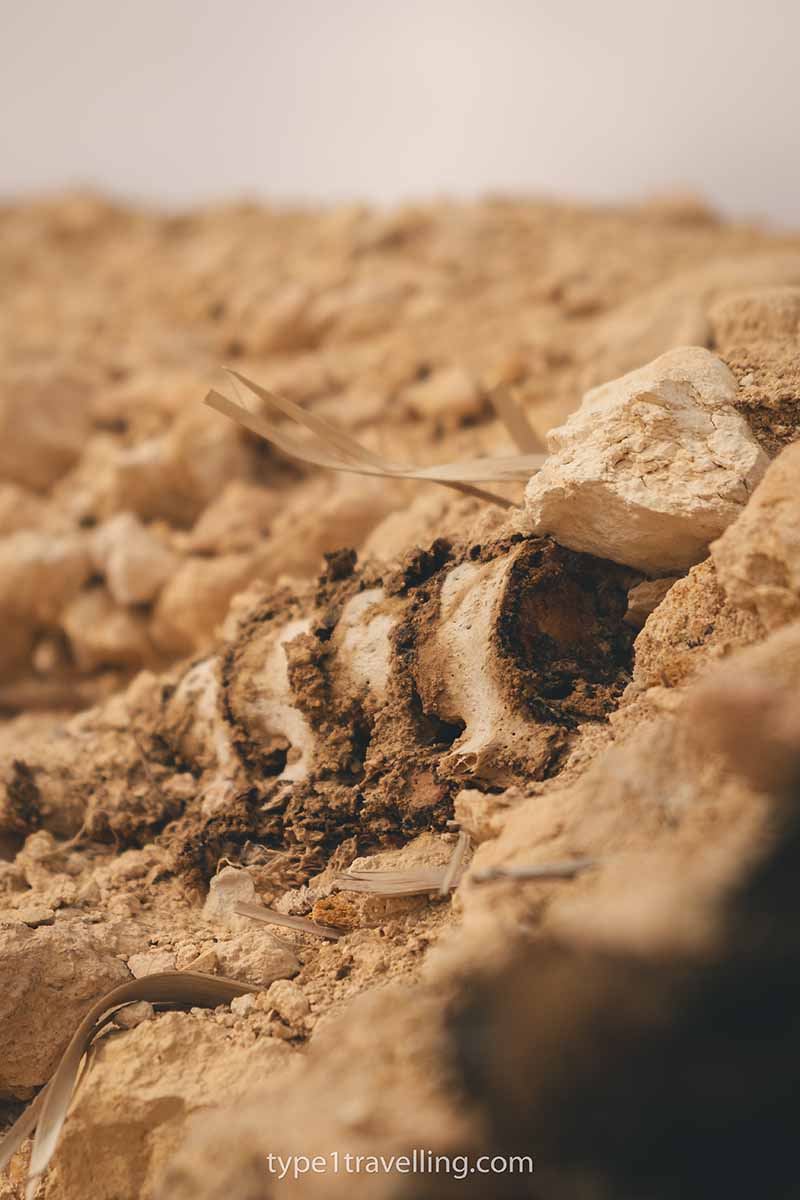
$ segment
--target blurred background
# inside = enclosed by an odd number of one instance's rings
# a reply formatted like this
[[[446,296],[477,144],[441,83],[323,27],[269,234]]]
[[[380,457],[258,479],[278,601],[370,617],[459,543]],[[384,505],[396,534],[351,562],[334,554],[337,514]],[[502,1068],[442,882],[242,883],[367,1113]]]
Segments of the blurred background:
[[[104,0],[74,0],[69,5],[3,0],[0,53],[0,192],[5,196],[84,185],[132,198],[179,205],[240,194],[286,200],[353,199],[387,202],[413,197],[513,191],[603,201],[677,190],[701,193],[725,214],[796,224],[799,6],[791,0],[762,5],[680,0],[654,5],[631,0],[603,5],[581,0],[277,0],[199,4],[190,0],[141,0],[135,5],[110,5]]]

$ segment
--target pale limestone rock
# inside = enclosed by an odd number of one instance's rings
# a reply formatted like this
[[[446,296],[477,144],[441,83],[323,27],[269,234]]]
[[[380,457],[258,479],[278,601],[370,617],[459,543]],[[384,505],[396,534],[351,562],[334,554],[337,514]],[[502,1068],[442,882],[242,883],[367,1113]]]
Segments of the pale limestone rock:
[[[728,599],[738,607],[755,613],[766,628],[771,630],[800,617],[800,442],[786,447],[772,464],[750,503],[735,525],[712,545],[711,552],[719,581]]]
[[[175,569],[177,558],[131,513],[121,513],[99,527],[92,538],[92,554],[95,567],[104,574],[109,592],[117,603],[125,606],[146,603],[152,600]]]
[[[175,955],[167,950],[155,949],[132,955],[127,961],[128,968],[135,979],[142,978],[149,975],[169,971],[174,971],[176,967]]]
[[[249,993],[242,996],[235,997],[231,1002],[231,1012],[238,1017],[244,1017],[254,1008],[256,999],[254,993]]]
[[[74,371],[52,366],[4,370],[0,376],[0,478],[38,490],[44,490],[76,462],[83,450],[90,427],[88,408],[90,395],[88,382]]]
[[[34,930],[20,923],[0,926],[0,1042],[0,1097],[30,1098],[34,1089],[48,1080],[68,1042],[85,1013],[102,994],[130,978],[125,966],[104,944],[100,937],[91,933],[85,926],[72,924],[42,927]]]
[[[148,633],[147,620],[140,615],[117,606],[108,591],[102,587],[95,587],[79,595],[63,613],[61,625],[69,640],[74,657],[81,670],[90,671],[102,666],[142,666],[153,660],[154,654]]]
[[[146,1001],[140,1001],[125,1005],[113,1015],[113,1022],[119,1029],[133,1029],[144,1021],[152,1019],[156,1013],[153,1005]]]
[[[292,1026],[296,1027],[302,1025],[304,1018],[310,1013],[310,1005],[307,997],[298,984],[291,980],[281,978],[270,985],[267,995],[267,1004]]]
[[[234,910],[237,903],[258,903],[254,882],[249,872],[227,865],[211,879],[208,893],[203,910],[204,919],[214,926],[237,930],[252,929],[252,921],[236,914]]]
[[[579,410],[547,436],[551,455],[540,472],[531,478],[525,493],[526,527],[532,532],[549,533],[566,546],[625,564],[655,576],[683,570],[702,559],[709,545],[738,516],[769,463],[745,421],[733,407],[737,386],[731,373],[718,357],[697,346],[671,350],[645,367],[587,393]]]
[[[276,980],[290,978],[299,972],[300,964],[293,952],[261,927],[257,927],[249,920],[250,928],[227,941],[218,943],[216,949],[220,972],[227,977],[264,989]]]

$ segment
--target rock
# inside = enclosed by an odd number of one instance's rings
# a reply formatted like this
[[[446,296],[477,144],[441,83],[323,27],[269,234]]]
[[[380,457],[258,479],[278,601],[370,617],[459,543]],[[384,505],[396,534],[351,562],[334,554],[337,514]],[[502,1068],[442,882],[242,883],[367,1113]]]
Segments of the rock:
[[[7,368],[0,374],[0,478],[38,490],[45,490],[76,462],[83,450],[90,427],[88,409],[91,396],[88,381],[74,370],[48,365],[43,367]]]
[[[99,527],[92,538],[92,552],[95,568],[105,575],[107,588],[115,601],[122,606],[146,603],[152,600],[175,569],[178,559],[131,513],[121,513]]]
[[[0,484],[0,538],[20,531],[38,529],[52,517],[45,500],[30,490],[11,483]]]
[[[463,789],[457,793],[454,803],[454,817],[464,831],[468,833],[472,842],[479,845],[498,836],[511,809],[525,799],[519,787],[512,787],[501,793],[486,793],[470,788]]]
[[[9,621],[22,622],[29,626],[53,625],[63,609],[77,594],[91,572],[91,563],[85,539],[77,535],[56,536],[28,531],[14,534],[0,540],[0,619],[5,627]]]
[[[242,1017],[246,1016],[255,1007],[255,996],[252,992],[246,995],[235,997],[231,1002],[231,1011],[235,1016]]]
[[[257,561],[249,554],[228,554],[212,558],[190,557],[182,562],[160,593],[151,624],[151,633],[156,644],[163,652],[177,655],[188,654],[206,644],[226,614],[232,597],[249,583],[258,572]]]
[[[629,371],[671,349],[688,345],[707,345],[711,339],[710,311],[713,304],[729,294],[753,287],[800,284],[800,256],[783,252],[719,258],[702,267],[686,271],[635,295],[595,322],[585,342],[585,352],[590,362],[584,377],[584,386],[592,386]]]
[[[670,351],[647,366],[587,393],[578,411],[547,436],[551,457],[527,485],[525,496],[526,527],[533,532],[551,534],[563,545],[628,565],[655,576],[684,570],[704,557],[708,546],[739,514],[769,464],[743,417],[735,410],[736,383],[729,369],[714,355],[698,346]]]
[[[646,580],[635,586],[628,592],[628,608],[624,618],[627,623],[638,629],[642,628],[647,618],[661,602],[679,577],[675,576],[668,576],[657,580]]]
[[[144,1021],[152,1019],[156,1013],[153,1005],[146,1001],[140,1001],[125,1005],[113,1015],[113,1022],[119,1029],[133,1029]]]
[[[45,925],[51,925],[54,923],[55,913],[53,909],[42,905],[30,904],[21,907],[16,910],[16,915],[20,921],[32,928]]]
[[[155,655],[148,633],[148,622],[141,615],[119,607],[104,587],[93,587],[76,598],[63,613],[61,624],[80,670],[91,671],[102,666],[143,666],[153,661]]]
[[[224,489],[221,495],[213,500],[198,519],[189,537],[188,548],[198,554],[223,554],[252,549],[267,535],[273,519],[282,507],[282,500],[278,492],[234,479]]]
[[[235,930],[245,930],[252,929],[252,921],[235,913],[235,905],[241,902],[250,903],[259,903],[253,880],[248,872],[231,866],[226,866],[211,879],[208,893],[203,910],[203,918],[212,925]]]
[[[192,1114],[221,1104],[232,1105],[263,1085],[293,1060],[293,1052],[286,1043],[266,1036],[241,1047],[232,1042],[232,1032],[203,1013],[160,1013],[155,1019],[141,1022],[136,1028],[103,1038],[92,1059],[85,1085],[78,1089],[48,1177],[48,1191],[62,1196],[90,1196],[95,1200],[117,1200],[121,1197],[152,1197],[155,1178],[172,1158]],[[87,1155],[87,1145],[103,1148],[99,1156]]]
[[[737,406],[749,422],[762,446],[773,455],[800,435],[800,362],[797,351],[797,341],[800,330],[800,287],[769,287],[740,292],[720,300],[712,307],[709,314],[715,346],[734,372],[739,382]]]
[[[3,981],[0,997],[0,1028],[2,1032],[2,1051],[0,1055],[0,1097],[30,1098],[34,1090],[48,1080],[69,1040],[86,1012],[101,995],[130,978],[124,964],[104,946],[102,940],[84,926],[72,924],[30,929],[21,924],[0,927],[0,977]]]
[[[128,968],[135,979],[162,972],[176,970],[176,960],[174,954],[166,950],[152,950],[132,955],[127,962]]]
[[[454,366],[436,371],[431,377],[406,389],[403,396],[409,411],[418,417],[439,422],[447,429],[456,429],[467,418],[478,416],[483,406],[482,392],[475,379],[462,367]]]
[[[302,1025],[304,1018],[310,1013],[310,1004],[305,994],[297,983],[287,979],[275,980],[269,988],[266,999],[269,1006],[273,1009],[292,1026],[296,1027]]]
[[[280,942],[261,928],[252,928],[252,921],[251,928],[225,942],[218,943],[216,950],[221,973],[228,977],[263,988],[277,980],[290,978],[299,972],[300,964],[294,954]]]
[[[728,599],[720,584],[713,560],[709,558],[692,569],[687,576],[675,582],[662,601],[647,619],[635,642],[634,694],[652,687],[678,687],[711,661],[726,656],[738,648],[759,640],[764,636],[764,629],[756,614],[740,609]]]
[[[772,464],[746,509],[735,525],[712,545],[711,552],[719,581],[728,599],[740,608],[755,613],[766,628],[771,630],[800,617],[800,442],[786,447]]]

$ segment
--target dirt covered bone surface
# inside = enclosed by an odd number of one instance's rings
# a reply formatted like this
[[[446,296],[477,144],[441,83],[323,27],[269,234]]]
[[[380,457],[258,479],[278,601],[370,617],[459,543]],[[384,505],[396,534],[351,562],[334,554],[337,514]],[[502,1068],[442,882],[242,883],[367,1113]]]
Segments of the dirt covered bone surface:
[[[615,213],[521,204],[429,209],[384,221],[361,212],[298,216],[229,211],[176,224],[82,203],[11,213],[10,226],[46,235],[38,260],[9,252],[24,293],[6,349],[17,364],[53,347],[93,371],[98,390],[87,391],[95,433],[53,492],[10,481],[0,497],[3,530],[46,535],[32,570],[47,574],[49,537],[68,537],[90,573],[76,583],[65,573],[66,600],[32,621],[14,618],[17,679],[38,685],[88,672],[91,686],[114,687],[124,676],[143,626],[160,655],[197,654],[168,677],[155,673],[67,727],[63,717],[20,716],[3,731],[14,754],[7,863],[2,869],[4,922],[52,932],[92,925],[126,972],[173,963],[202,970],[257,966],[262,926],[233,930],[203,911],[203,894],[188,892],[176,850],[202,881],[225,854],[241,865],[263,899],[298,914],[324,903],[325,882],[284,889],[325,864],[329,879],[364,850],[348,835],[331,854],[329,838],[348,822],[365,760],[362,723],[319,731],[329,689],[341,710],[357,701],[372,726],[371,805],[362,822],[376,840],[373,868],[429,863],[432,843],[413,836],[456,808],[486,840],[476,864],[505,866],[587,851],[619,855],[568,885],[463,884],[454,901],[463,931],[445,936],[452,917],[440,902],[379,900],[381,913],[348,901],[349,934],[329,946],[288,935],[300,972],[292,982],[310,1002],[303,1029],[272,983],[255,1008],[215,1014],[226,1048],[225,1072],[258,1040],[281,1040],[294,1060],[328,1020],[337,1020],[338,1056],[320,1039],[313,1088],[276,1070],[274,1100],[247,1110],[251,1142],[241,1140],[236,1105],[211,1120],[227,1170],[224,1194],[268,1187],[261,1156],[290,1145],[323,1093],[346,1096],[308,1136],[314,1142],[370,1148],[431,1142],[476,1148],[481,1141],[447,1075],[436,1022],[462,971],[504,949],[510,931],[529,939],[541,931],[648,952],[671,941],[701,947],[720,890],[738,871],[761,827],[759,797],[735,779],[723,781],[704,744],[689,753],[687,722],[673,719],[685,680],[738,648],[770,646],[756,607],[740,608],[708,559],[670,589],[644,626],[651,653],[611,721],[565,721],[567,747],[553,759],[554,780],[518,774],[506,793],[481,778],[434,778],[465,732],[445,688],[423,705],[415,669],[408,672],[400,708],[380,700],[394,684],[384,635],[396,603],[410,664],[442,616],[440,587],[463,551],[427,557],[437,536],[464,542],[465,512],[441,492],[408,499],[392,485],[315,478],[194,414],[200,363],[247,352],[246,372],[341,421],[378,450],[424,462],[508,450],[508,440],[489,415],[484,382],[509,378],[540,432],[566,419],[587,382],[604,383],[680,343],[709,340],[737,377],[740,413],[755,386],[781,440],[770,442],[752,425],[768,455],[793,437],[791,375],[769,373],[782,336],[766,340],[756,384],[705,316],[725,290],[792,284],[797,241],[724,226],[703,211],[666,207]],[[311,627],[286,658],[325,778],[278,781],[291,750],[285,731],[264,740],[258,768],[241,761],[225,716],[214,633],[232,594],[260,576],[313,576],[321,551],[358,544],[363,531],[378,562],[416,550],[394,589],[382,567],[344,604],[327,642]],[[152,1188],[183,1136],[183,1114],[213,1102],[201,1079],[180,1070],[181,1047],[208,1045],[210,1075],[223,1039],[194,1037],[193,1014],[175,1014],[162,1033],[160,1015],[95,1063],[96,1102],[83,1109],[80,1095],[48,1187],[53,1197]],[[123,539],[102,557],[91,527],[127,510],[183,565],[143,601],[128,589]],[[170,1042],[177,1070],[161,1090],[135,1096],[145,1137],[127,1138],[114,1116],[118,1062],[135,1089],[140,1057]],[[302,620],[336,601],[292,583],[282,595],[276,628],[296,610]],[[114,287],[103,330],[74,304],[78,278],[85,291]],[[180,1159],[188,1195],[207,1195],[214,1181],[196,1147]],[[350,995],[379,990],[395,975],[412,987],[361,1015],[347,1008]],[[125,599],[127,616],[110,649],[94,638],[94,615]],[[792,684],[791,625],[759,668]],[[252,845],[260,820],[297,851],[284,879],[281,854]],[[97,1128],[96,1159],[118,1154],[121,1172],[85,1174],[84,1147]],[[651,305],[653,341],[646,347],[631,317]],[[412,788],[405,767],[422,728],[423,750]],[[421,1047],[408,1033],[428,1013],[432,1036]],[[62,848],[52,839],[76,833],[90,814],[89,837]],[[319,276],[305,288],[278,279],[281,271]],[[200,285],[190,260],[213,241]],[[628,357],[609,370],[602,355],[616,346]],[[429,972],[434,984],[426,999],[413,981]],[[770,620],[789,619],[783,590]],[[335,244],[338,277],[321,263]],[[448,856],[446,834],[424,832]],[[261,603],[257,584],[239,618]],[[50,309],[44,325],[34,311],[44,297]],[[435,1109],[418,1103],[433,1085]],[[149,264],[149,277],[120,263]]]
[[[539,778],[555,770],[581,722],[604,720],[629,680],[633,631],[625,621],[627,590],[638,577],[621,567],[564,549],[547,539],[514,537],[457,547],[442,541],[379,578],[372,567],[356,569],[352,556],[336,556],[316,587],[292,598],[284,591],[267,596],[244,615],[218,656],[192,663],[159,682],[142,675],[118,700],[75,718],[54,737],[61,754],[55,771],[47,737],[16,748],[2,766],[4,833],[19,833],[19,762],[32,777],[35,819],[63,829],[82,791],[93,793],[83,815],[84,829],[137,846],[156,834],[177,853],[178,869],[207,879],[230,848],[252,837],[283,853],[298,871],[324,867],[325,855],[351,836],[363,844],[392,844],[425,827],[443,829],[452,814],[452,797],[458,782]],[[188,776],[189,792],[181,796],[181,776]],[[122,774],[128,787],[113,783]]]

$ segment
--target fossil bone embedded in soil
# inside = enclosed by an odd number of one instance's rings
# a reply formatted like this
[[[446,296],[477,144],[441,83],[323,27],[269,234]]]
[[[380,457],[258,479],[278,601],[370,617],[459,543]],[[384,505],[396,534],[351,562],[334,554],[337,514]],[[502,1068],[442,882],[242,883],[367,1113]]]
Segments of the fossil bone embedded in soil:
[[[747,980],[768,977],[793,1011],[794,823],[800,756],[795,696],[800,682],[798,494],[800,238],[725,223],[702,205],[674,201],[611,209],[522,201],[297,211],[233,205],[166,217],[75,195],[0,210],[0,275],[9,281],[0,336],[0,937],[0,1130],[51,1077],[80,1021],[111,988],[135,979],[136,1000],[99,1031],[42,1186],[48,1200],[405,1197],[449,1194],[444,1176],[308,1173],[290,1185],[267,1174],[266,1154],[391,1154],[415,1146],[451,1154],[530,1152],[547,1196],[642,1195],[635,1163],[663,1161],[665,1129],[681,1194],[691,1194],[683,1080],[701,1063],[704,1102],[691,1109],[713,1179],[724,1158],[703,1122],[734,1121],[737,1161],[750,1171],[765,1101],[796,1093],[796,1052],[776,1003],[763,1071],[744,1051],[759,1027]],[[277,446],[200,404],[220,362],[269,388],[315,429],[335,427],[336,464],[414,464],[387,478],[330,473],[279,448],[307,437],[251,395],[252,413],[269,421]],[[213,1007],[164,1012],[146,990],[189,971]],[[424,482],[455,462],[491,484],[500,505]],[[23,1196],[30,1148],[21,1144],[0,1183],[3,1200]],[[551,456],[529,481],[507,465],[547,439]],[[743,1033],[719,1045],[721,995],[735,1005]],[[759,1167],[784,1160],[780,1113]],[[631,1105],[613,1081],[631,1078],[648,1105]],[[600,1111],[609,1136],[586,1145]],[[655,1200],[678,1192],[647,1178]],[[731,1071],[747,1085],[730,1099]]]

